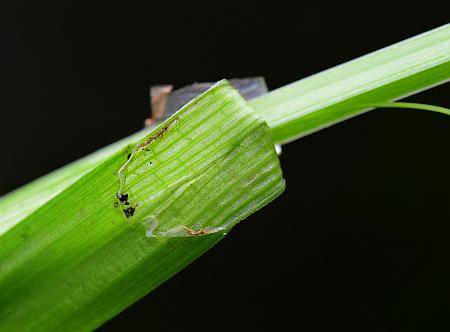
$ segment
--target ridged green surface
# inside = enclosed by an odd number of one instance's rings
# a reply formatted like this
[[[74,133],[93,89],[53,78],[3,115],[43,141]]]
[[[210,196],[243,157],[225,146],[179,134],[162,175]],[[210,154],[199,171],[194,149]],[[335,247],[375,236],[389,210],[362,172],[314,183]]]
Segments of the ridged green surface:
[[[272,129],[274,143],[285,143],[314,132],[360,114],[371,109],[370,105],[395,100],[444,82],[450,79],[450,23],[443,26],[372,53],[328,70],[306,78],[276,90],[249,103],[267,122]],[[365,107],[356,107],[360,105]]]
[[[223,81],[189,104],[173,118],[144,138],[146,132],[142,131],[35,181],[0,199],[0,331],[91,330],[147,293],[200,255],[223,237],[234,224],[278,195],[285,186],[272,142],[284,143],[357,115],[373,107],[411,107],[449,114],[447,109],[413,104],[392,104],[387,102],[446,81],[450,76],[450,24],[439,28],[274,91],[250,103],[269,125],[253,112],[236,92]],[[122,185],[122,203],[115,196]]]
[[[438,28],[309,77],[269,93],[257,99],[250,101],[250,105],[267,121],[272,130],[273,142],[285,143],[366,112],[374,107],[388,107],[385,102],[418,92],[444,82],[450,78],[450,23]],[[122,147],[145,134],[144,130],[109,146],[49,174],[0,198],[0,234],[18,222],[73,183],[88,171],[116,152]],[[389,107],[396,106],[389,103]]]
[[[148,127],[128,137],[114,143],[80,159],[37,179],[26,185],[17,189],[1,198],[0,196],[0,235],[6,231],[62,191],[72,184],[82,176],[128,144],[133,142],[149,133]]]
[[[236,91],[223,80],[191,103],[144,139],[114,155],[6,232],[0,238],[0,331],[87,331],[93,329],[147,293],[200,255],[218,241],[238,222],[273,199],[283,191],[284,183],[278,159],[266,123],[251,110]],[[116,196],[121,184],[117,172],[130,157],[123,175],[123,197],[121,202]]]

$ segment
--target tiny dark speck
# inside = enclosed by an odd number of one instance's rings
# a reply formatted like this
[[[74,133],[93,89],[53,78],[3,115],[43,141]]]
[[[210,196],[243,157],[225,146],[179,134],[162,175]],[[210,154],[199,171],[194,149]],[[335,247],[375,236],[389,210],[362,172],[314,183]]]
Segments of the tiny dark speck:
[[[129,160],[131,156],[131,153],[129,153],[127,157],[127,160]]]
[[[124,202],[128,201],[128,194],[123,194],[121,195],[117,194],[118,199],[122,202]]]
[[[124,213],[127,218],[131,217],[131,215],[132,217],[135,211],[135,208],[133,207],[128,207],[128,208],[123,210]]]

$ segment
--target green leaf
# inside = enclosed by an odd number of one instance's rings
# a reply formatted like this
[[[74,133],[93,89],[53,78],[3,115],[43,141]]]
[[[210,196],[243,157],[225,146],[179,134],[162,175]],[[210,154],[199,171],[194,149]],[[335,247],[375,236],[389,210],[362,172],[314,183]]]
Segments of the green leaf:
[[[409,109],[413,109],[429,111],[439,113],[446,115],[450,115],[450,109],[443,107],[442,107],[431,105],[415,103],[401,102],[393,102],[391,103],[379,103],[365,106],[367,107],[374,108],[386,108]]]
[[[56,170],[22,187],[15,190],[7,195],[0,198],[0,235],[5,232],[37,209],[95,167],[118,151],[124,147],[149,133],[150,129],[144,129],[126,138],[116,142],[76,161],[66,166]]]
[[[450,23],[438,28],[328,70],[306,78],[282,88],[273,91],[249,103],[271,126],[274,142],[285,143],[297,138],[304,136],[386,104],[387,100],[393,100],[431,87],[450,79]],[[53,172],[19,189],[0,199],[0,234],[8,229],[80,178],[85,173],[134,140],[145,135],[149,131],[143,130],[77,161],[63,168]]]
[[[374,107],[356,107],[360,105],[372,105],[398,99],[423,90],[444,82],[450,78],[450,23],[441,27],[380,50],[273,91],[248,103],[267,121],[273,132],[273,140],[277,143],[286,143],[367,111]]]
[[[235,224],[279,195],[284,190],[284,183],[278,159],[266,123],[249,108],[237,92],[223,80],[192,102],[144,138],[116,153],[6,232],[0,238],[0,331],[73,330],[80,331],[93,329],[150,291],[204,252],[223,237]]]
[[[0,330],[10,331],[45,330],[91,330],[145,294],[200,255],[223,237],[225,233],[239,221],[277,196],[285,187],[272,142],[285,143],[377,107],[417,108],[448,114],[448,109],[408,103],[391,103],[391,101],[446,81],[450,76],[450,24],[439,28],[274,91],[249,103],[268,123],[272,131],[227,83],[221,82],[202,96],[191,102],[167,122],[149,133],[146,129],[31,183],[0,199]]]

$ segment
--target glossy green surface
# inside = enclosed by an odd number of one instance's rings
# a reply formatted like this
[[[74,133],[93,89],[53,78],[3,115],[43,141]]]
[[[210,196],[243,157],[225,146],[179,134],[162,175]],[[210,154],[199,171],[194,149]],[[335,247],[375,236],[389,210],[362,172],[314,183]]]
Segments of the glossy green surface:
[[[240,220],[269,202],[282,192],[284,183],[272,142],[285,143],[357,115],[376,107],[395,107],[424,109],[448,114],[448,109],[416,104],[388,102],[444,82],[450,78],[450,24],[276,90],[249,103],[256,113],[223,81],[184,108],[165,124],[149,133],[142,131],[35,181],[0,199],[0,331],[92,330],[144,295],[206,251]],[[122,186],[123,202],[115,196]]]
[[[445,82],[450,79],[450,23],[443,26],[330,69],[275,90],[266,95],[248,102],[267,122],[272,129],[274,143],[285,143],[317,131],[372,109],[368,106],[359,109],[358,105],[373,105],[379,103],[384,103],[401,98]]]
[[[225,235],[235,224],[279,195],[284,190],[284,183],[278,159],[266,123],[249,108],[239,94],[223,80],[186,106],[182,110],[143,139],[126,147],[106,160],[0,236],[0,331],[87,331],[93,329],[150,291],[204,252]],[[122,200],[118,199],[117,194],[122,184]],[[123,171],[122,183],[117,173],[122,167]]]

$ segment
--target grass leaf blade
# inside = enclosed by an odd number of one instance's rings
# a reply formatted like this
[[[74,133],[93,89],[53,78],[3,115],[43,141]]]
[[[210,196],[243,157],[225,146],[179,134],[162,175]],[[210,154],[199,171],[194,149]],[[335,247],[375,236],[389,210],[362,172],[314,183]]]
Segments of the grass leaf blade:
[[[19,223],[0,236],[0,331],[22,331],[51,330],[80,331],[93,329],[147,293],[200,255],[223,237],[236,223],[271,201],[284,190],[284,181],[267,124],[249,108],[239,94],[227,82],[222,81],[189,104],[143,139],[114,154]],[[119,199],[117,195],[122,182],[117,173],[128,162],[123,179],[123,192]]]
[[[274,142],[279,143],[286,143],[367,111],[369,108],[357,108],[358,105],[371,105],[377,103],[383,103],[398,99],[448,81],[450,77],[450,23],[443,26],[393,45],[333,68],[288,85],[249,102],[250,105],[264,117],[272,129]]]

